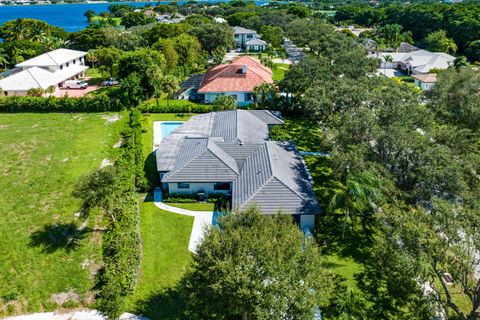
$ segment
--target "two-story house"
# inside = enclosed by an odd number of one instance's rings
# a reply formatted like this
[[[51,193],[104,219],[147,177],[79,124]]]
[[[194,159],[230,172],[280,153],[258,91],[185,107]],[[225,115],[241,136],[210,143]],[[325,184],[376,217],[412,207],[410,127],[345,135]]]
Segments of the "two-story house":
[[[246,49],[250,51],[262,51],[266,49],[267,43],[261,39],[261,37],[256,31],[236,26],[232,28],[234,32],[234,37],[237,47],[242,49]]]
[[[39,89],[46,90],[51,89],[55,92],[62,87],[65,81],[76,79],[83,76],[85,71],[88,67],[85,64],[85,57],[87,53],[85,52],[61,48],[41,55],[17,64],[16,68],[12,74],[6,78],[0,80],[0,96],[27,96],[29,89]]]

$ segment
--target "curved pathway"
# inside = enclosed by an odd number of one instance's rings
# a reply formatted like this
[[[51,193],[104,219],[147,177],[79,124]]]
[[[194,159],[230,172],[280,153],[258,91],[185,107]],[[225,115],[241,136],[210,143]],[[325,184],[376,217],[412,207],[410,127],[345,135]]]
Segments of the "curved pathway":
[[[211,227],[213,218],[213,211],[193,211],[175,207],[166,204],[162,202],[162,194],[161,190],[154,190],[154,204],[162,210],[170,212],[194,217],[194,221],[190,238],[188,249],[192,252],[196,252],[197,247],[203,238],[204,233],[207,229]]]

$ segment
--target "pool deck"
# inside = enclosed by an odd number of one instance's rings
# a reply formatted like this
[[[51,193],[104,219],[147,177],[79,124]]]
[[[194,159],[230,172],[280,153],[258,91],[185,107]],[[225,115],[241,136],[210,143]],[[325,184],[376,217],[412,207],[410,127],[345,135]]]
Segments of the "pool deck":
[[[164,137],[163,138],[162,131],[162,126],[161,128],[162,123],[182,123],[185,121],[154,121],[153,124],[153,150],[151,151],[155,151],[157,149],[161,142]]]

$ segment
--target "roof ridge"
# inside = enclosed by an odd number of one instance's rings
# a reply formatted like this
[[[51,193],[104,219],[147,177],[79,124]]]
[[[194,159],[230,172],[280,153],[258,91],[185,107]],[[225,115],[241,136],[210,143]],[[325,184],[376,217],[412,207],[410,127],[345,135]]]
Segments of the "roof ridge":
[[[260,185],[257,189],[252,192],[250,196],[243,201],[243,205],[248,203],[257,193],[257,191],[261,189],[269,182],[275,177],[273,175],[266,179],[263,184]]]
[[[58,66],[59,64],[50,56],[50,52],[54,52],[52,51],[44,53]]]
[[[273,160],[269,151],[269,145],[272,143],[277,144],[277,142],[275,141],[271,141],[271,143],[265,142],[267,153],[269,160],[269,165],[272,172],[272,177],[273,177],[278,181],[284,185],[286,187],[293,192],[298,196],[303,199],[305,199],[299,193],[291,188],[285,183],[280,179],[279,179],[274,170],[272,164]]]
[[[39,88],[43,89],[43,88],[40,83],[39,83],[35,77],[31,72],[30,69],[33,69],[31,68],[29,68],[25,70],[30,74],[30,75],[35,82],[36,82],[39,87]],[[37,68],[38,67],[33,67],[33,68]]]
[[[225,151],[218,146],[214,141],[209,138],[208,138],[206,150],[209,150],[217,159],[223,163],[238,175],[240,174],[239,168],[233,168],[216,154],[214,151],[209,148],[210,143],[212,143],[214,144],[224,152],[227,156],[231,157],[234,161],[236,163],[235,159],[232,157]]]
[[[182,169],[187,165],[189,164],[203,153],[208,147],[208,137],[198,137],[198,139],[207,139],[207,147],[202,151],[193,157],[189,160],[185,162],[182,166],[173,171],[173,170],[168,172],[165,176],[167,177],[171,175],[173,175]],[[187,138],[187,137],[185,137],[182,142],[180,147],[180,149]],[[178,153],[175,159],[175,161],[177,161],[178,155]],[[196,136],[195,138],[197,138]]]

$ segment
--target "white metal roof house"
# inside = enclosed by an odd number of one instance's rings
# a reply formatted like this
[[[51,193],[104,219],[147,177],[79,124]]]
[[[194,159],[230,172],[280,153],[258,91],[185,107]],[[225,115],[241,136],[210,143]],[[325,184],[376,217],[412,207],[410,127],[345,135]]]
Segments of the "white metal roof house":
[[[381,52],[370,56],[380,59],[380,68],[388,68],[399,69],[409,74],[425,74],[430,73],[431,70],[436,69],[446,69],[453,65],[454,59],[456,58],[446,53],[438,52],[432,52],[425,50],[417,50],[409,52]],[[388,56],[392,58],[392,62],[386,62],[384,58]]]
[[[265,215],[280,212],[293,215],[303,229],[313,227],[315,214],[320,213],[320,208],[312,188],[312,181],[304,162],[292,142],[269,141],[269,126],[284,124],[277,114],[264,110],[236,110],[207,113],[195,116],[171,132],[160,144],[156,152],[157,169],[160,175],[163,189],[170,193],[224,193],[232,196],[232,209],[241,209],[257,204]]]
[[[85,64],[85,58],[86,52],[67,49],[57,49],[17,64],[16,67],[17,71],[5,78],[0,80],[0,95],[7,96],[26,96],[30,89],[39,89],[46,90],[52,86],[55,92],[66,80],[75,79],[84,75],[84,71],[89,68]]]

